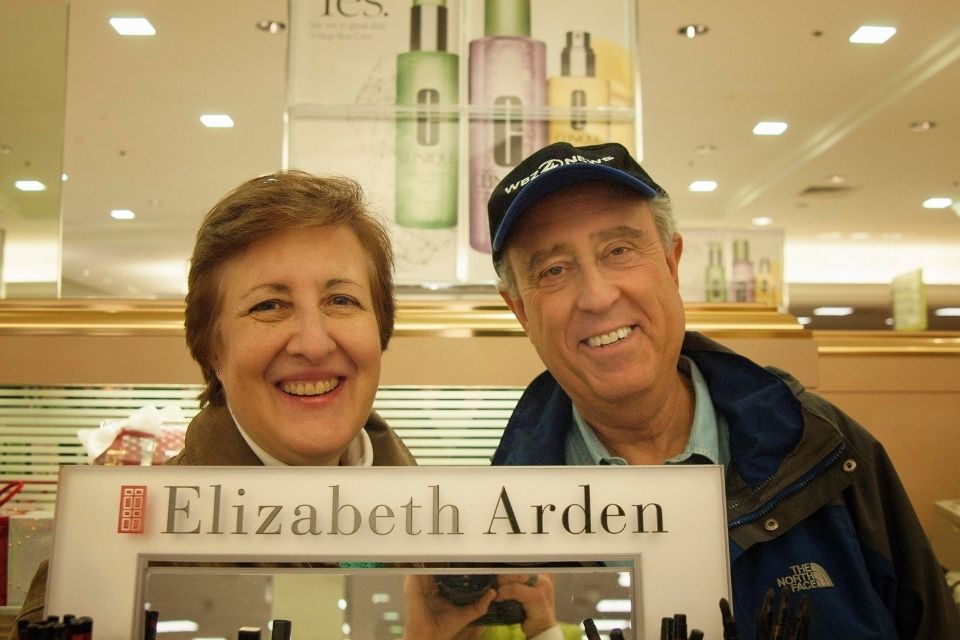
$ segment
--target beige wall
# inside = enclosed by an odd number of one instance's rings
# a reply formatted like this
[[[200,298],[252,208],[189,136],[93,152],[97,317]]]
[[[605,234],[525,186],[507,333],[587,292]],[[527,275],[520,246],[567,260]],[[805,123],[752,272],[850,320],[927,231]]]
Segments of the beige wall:
[[[960,353],[935,355],[920,353],[900,352],[886,354],[856,353],[822,354],[820,358],[820,393],[868,428],[887,450],[942,563],[953,569],[960,569],[960,532],[933,511],[937,499],[960,498]]]

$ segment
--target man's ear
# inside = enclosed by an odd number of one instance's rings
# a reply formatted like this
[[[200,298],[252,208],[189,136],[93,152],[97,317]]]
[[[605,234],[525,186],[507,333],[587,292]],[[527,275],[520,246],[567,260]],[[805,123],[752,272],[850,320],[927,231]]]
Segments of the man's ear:
[[[674,233],[672,240],[672,251],[667,253],[667,261],[670,272],[675,283],[679,286],[679,263],[681,258],[683,247],[683,241],[682,236],[678,233]]]
[[[508,307],[518,320],[525,331],[527,327],[527,318],[523,301],[520,297],[514,298],[506,289],[501,289],[498,291]]]

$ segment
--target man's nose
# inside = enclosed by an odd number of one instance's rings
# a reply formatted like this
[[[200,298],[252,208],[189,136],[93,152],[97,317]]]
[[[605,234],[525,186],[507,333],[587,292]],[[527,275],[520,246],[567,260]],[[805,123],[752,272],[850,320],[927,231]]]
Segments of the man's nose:
[[[577,298],[578,307],[582,310],[594,313],[605,312],[618,299],[620,294],[619,289],[601,269],[594,265],[590,265],[581,269],[580,289]]]

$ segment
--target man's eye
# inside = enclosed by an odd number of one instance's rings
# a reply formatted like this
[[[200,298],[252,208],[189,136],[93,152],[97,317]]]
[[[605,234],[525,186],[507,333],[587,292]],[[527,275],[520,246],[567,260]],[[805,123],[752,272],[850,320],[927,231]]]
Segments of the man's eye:
[[[542,271],[540,275],[542,279],[543,278],[557,277],[563,274],[565,270],[563,266],[558,265],[554,265]]]
[[[630,245],[615,245],[607,251],[606,257],[618,264],[625,263],[631,263],[637,258],[638,254],[636,248]]]

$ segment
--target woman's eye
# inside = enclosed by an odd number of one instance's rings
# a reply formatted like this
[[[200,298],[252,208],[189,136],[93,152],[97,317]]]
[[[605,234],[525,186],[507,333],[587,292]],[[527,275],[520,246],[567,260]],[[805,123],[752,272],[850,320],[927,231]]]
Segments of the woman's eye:
[[[281,305],[280,301],[276,300],[264,300],[254,305],[250,308],[250,312],[256,312],[271,311],[279,309]]]
[[[349,306],[358,305],[357,301],[353,298],[349,296],[345,295],[336,295],[332,296],[330,300],[333,305],[340,306]]]

